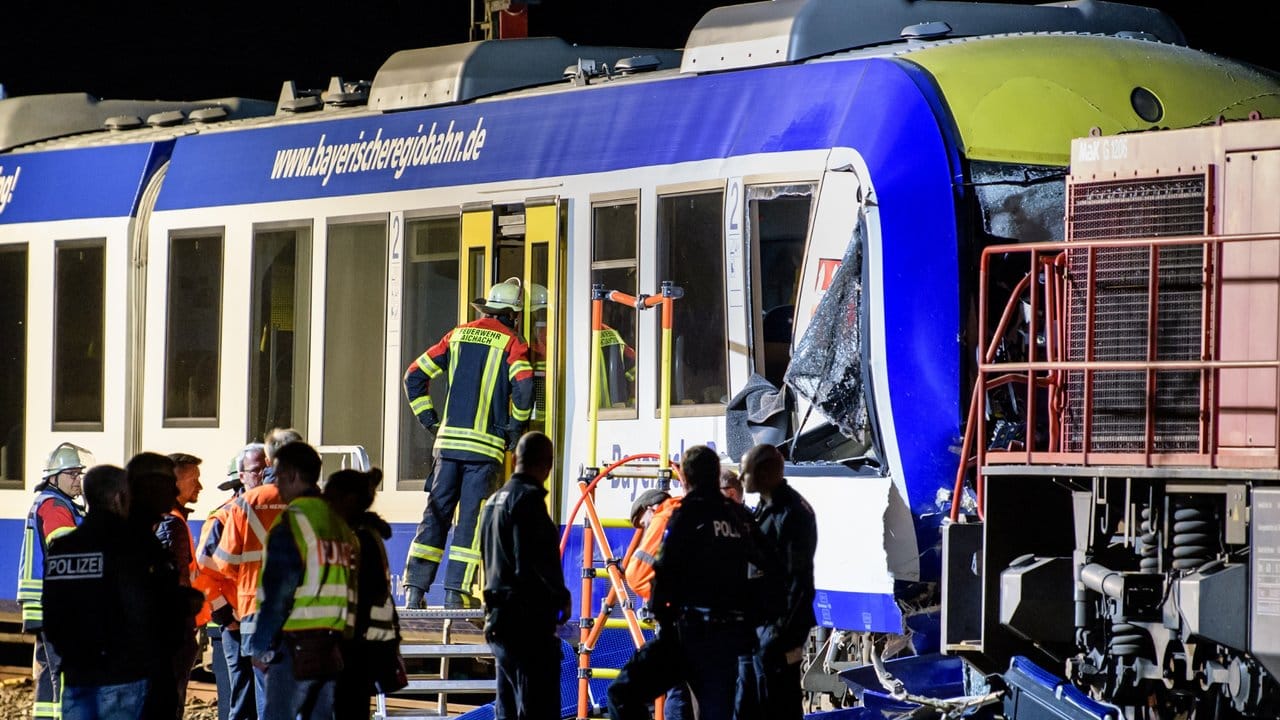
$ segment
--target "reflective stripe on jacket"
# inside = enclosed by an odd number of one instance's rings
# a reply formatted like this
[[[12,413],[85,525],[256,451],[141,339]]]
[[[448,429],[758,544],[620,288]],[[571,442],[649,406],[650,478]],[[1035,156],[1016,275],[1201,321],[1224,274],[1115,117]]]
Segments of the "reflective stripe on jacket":
[[[627,565],[625,571],[625,578],[629,587],[646,602],[650,599],[654,572],[654,564],[661,548],[672,513],[680,504],[682,497],[673,497],[662,502],[656,509],[642,535],[640,543]]]
[[[634,382],[636,362],[635,353],[618,331],[605,325],[600,334],[598,363],[601,369],[599,393],[599,407],[606,408],[631,405],[632,400],[631,386]]]
[[[281,629],[285,632],[328,630],[349,634],[354,627],[359,543],[354,533],[325,500],[316,496],[303,496],[292,501],[273,527],[273,534],[287,528],[302,563],[302,574],[296,587],[272,587],[272,574],[267,571],[276,560],[269,557],[258,588],[259,602],[263,604],[268,594],[278,597],[292,595],[293,602]],[[258,624],[259,631],[266,629],[269,623],[265,610]]]
[[[236,618],[242,620],[256,611],[258,585],[267,537],[267,531],[286,507],[275,484],[265,484],[248,491],[233,500],[226,508],[222,537],[204,569],[213,575],[212,581],[223,583],[223,587],[235,587],[235,595],[231,600]]]
[[[487,460],[501,462],[505,459],[506,432],[512,425],[526,423],[530,420],[534,391],[533,372],[526,343],[497,319],[482,318],[473,322],[455,327],[407,368],[402,382],[412,410],[417,417],[434,408],[429,392],[431,380],[447,372],[448,394],[433,450],[443,457],[462,460]]]
[[[43,621],[42,595],[45,560],[49,542],[55,538],[68,533],[82,522],[85,513],[71,497],[47,484],[44,489],[38,492],[26,519],[18,567],[18,587],[17,598],[21,606],[24,630],[32,631],[41,628]],[[45,502],[52,502],[72,516],[73,524],[47,527],[39,511]]]
[[[391,589],[391,576],[384,541],[391,538],[391,528],[381,517],[371,512],[364,512],[352,526],[360,545],[359,574],[355,631],[358,637],[370,642],[396,641],[400,638],[398,618]]]
[[[213,613],[228,605],[236,593],[236,588],[224,578],[209,569],[212,564],[212,555],[221,539],[225,525],[227,510],[236,498],[232,497],[210,513],[202,525],[200,536],[195,548],[192,581],[192,587],[202,592],[206,599],[197,618],[199,624],[208,623]]]

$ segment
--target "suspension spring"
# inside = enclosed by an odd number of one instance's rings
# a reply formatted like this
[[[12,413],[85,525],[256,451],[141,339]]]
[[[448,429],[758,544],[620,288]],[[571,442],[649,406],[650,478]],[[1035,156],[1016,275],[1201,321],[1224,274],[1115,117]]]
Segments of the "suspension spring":
[[[1142,628],[1121,619],[1112,621],[1110,638],[1108,644],[1108,651],[1110,655],[1123,658],[1131,658],[1141,655],[1150,645],[1150,640],[1146,631]]]
[[[1158,554],[1160,541],[1159,534],[1155,527],[1152,508],[1148,505],[1141,510],[1140,532],[1141,550],[1140,570],[1144,573],[1159,573],[1159,561]]]
[[[1194,571],[1213,559],[1216,542],[1219,533],[1213,511],[1201,504],[1183,503],[1175,507],[1172,545],[1173,569],[1188,572]]]

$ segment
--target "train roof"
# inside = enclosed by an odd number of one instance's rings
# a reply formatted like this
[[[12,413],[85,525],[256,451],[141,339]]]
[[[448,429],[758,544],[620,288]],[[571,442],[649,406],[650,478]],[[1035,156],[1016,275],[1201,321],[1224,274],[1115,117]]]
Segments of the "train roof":
[[[945,99],[966,157],[1065,166],[1069,150],[1068,140],[1097,128],[1106,133],[1198,125],[1215,121],[1219,115],[1237,119],[1257,110],[1266,116],[1279,115],[1276,74],[1173,44],[1135,38],[1067,33],[1019,33],[965,38],[917,39],[844,51],[804,62],[820,64],[883,57],[905,60],[927,70]],[[292,112],[282,108],[289,94],[285,92],[274,113],[228,118],[216,123],[156,124],[112,131],[102,130],[28,144],[11,153],[168,141],[185,135],[229,132],[258,127],[282,127],[388,114],[371,105],[316,104],[316,112]],[[463,88],[450,92],[478,96],[462,103],[442,100],[431,107],[486,104],[516,98],[587,92],[697,77],[678,70],[670,53],[648,72],[605,75],[597,65],[597,74],[584,76],[562,66],[558,82],[498,92]],[[493,41],[469,44],[463,56],[482,59],[487,73],[519,62],[522,47],[542,54],[546,44]],[[466,72],[456,46],[435,49],[456,59],[418,73],[420,89]],[[1144,118],[1133,107],[1135,89],[1145,87],[1160,109]],[[1055,110],[1041,122],[1030,122],[1030,118],[1052,106]],[[614,61],[637,56],[624,49],[615,49]],[[391,86],[374,85],[368,97],[377,97]],[[1035,102],[1047,93],[1060,98],[1058,103]],[[415,52],[418,63],[429,63],[431,53]],[[558,65],[563,56],[542,64],[544,68]],[[511,49],[504,55],[494,54],[496,48]],[[401,80],[398,85],[412,88],[412,81]],[[398,72],[407,73],[407,63],[401,63]]]
[[[219,121],[273,115],[272,124],[287,124],[294,115],[312,121],[310,110],[323,109],[329,118],[366,101],[370,109],[384,112],[463,103],[539,87],[561,90],[567,77],[578,85],[628,78],[656,70],[669,78],[672,67],[693,74],[799,62],[853,50],[872,48],[875,54],[914,50],[923,41],[1030,31],[1080,32],[1129,35],[1183,43],[1182,33],[1164,13],[1147,8],[1093,0],[1079,0],[1048,6],[1024,6],[999,3],[928,0],[774,0],[712,9],[692,30],[684,51],[575,46],[553,37],[467,43],[397,52],[382,65],[372,83],[345,84],[336,77],[328,90],[299,93],[287,82],[277,105],[237,98],[188,102],[99,100],[83,93],[0,99],[0,152],[163,140],[199,131]]]
[[[1156,9],[1118,3],[1086,0],[1031,6],[984,2],[959,2],[940,0],[865,0],[855,3],[848,0],[772,0],[711,9],[693,29],[686,45],[682,66],[683,72],[711,72],[802,61],[850,49],[915,39],[936,39],[1036,31],[1134,35],[1176,44],[1186,42],[1181,31],[1168,15]]]
[[[176,101],[102,100],[86,93],[60,93],[6,98],[0,96],[0,152],[7,151],[47,141],[89,133],[106,135],[147,127],[169,127],[189,123],[187,131],[194,131],[200,126],[228,120],[270,115],[275,107],[272,103],[242,98],[224,98],[190,101]],[[164,134],[171,137],[176,131],[167,129]]]

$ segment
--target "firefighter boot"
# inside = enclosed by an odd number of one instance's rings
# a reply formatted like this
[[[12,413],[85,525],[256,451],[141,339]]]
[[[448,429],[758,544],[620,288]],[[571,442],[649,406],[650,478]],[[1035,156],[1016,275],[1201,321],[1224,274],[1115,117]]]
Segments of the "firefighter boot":
[[[468,594],[456,590],[446,589],[445,606],[448,609],[467,609],[478,608],[480,605],[474,597]]]
[[[406,600],[405,609],[418,609],[426,607],[425,594],[422,589],[411,585],[405,586],[406,594]]]

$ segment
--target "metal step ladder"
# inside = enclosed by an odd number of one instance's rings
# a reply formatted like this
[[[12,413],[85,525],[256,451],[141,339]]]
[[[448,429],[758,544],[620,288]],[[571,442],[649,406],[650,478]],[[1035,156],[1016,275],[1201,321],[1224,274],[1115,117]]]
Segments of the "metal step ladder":
[[[451,679],[450,674],[451,659],[486,659],[493,662],[493,652],[487,643],[453,643],[455,623],[484,619],[483,609],[447,609],[443,608],[409,609],[399,608],[397,612],[402,620],[432,620],[443,621],[440,643],[407,642],[401,645],[401,654],[407,662],[424,659],[438,659],[440,668],[437,674],[409,673],[407,686],[394,694],[395,697],[410,697],[436,694],[437,700],[434,712],[419,710],[388,710],[387,695],[376,695],[376,708],[372,720],[378,720],[419,718],[423,720],[434,720],[459,716],[449,714],[448,699],[450,694],[478,694],[491,695],[496,693],[496,677],[460,679]]]

